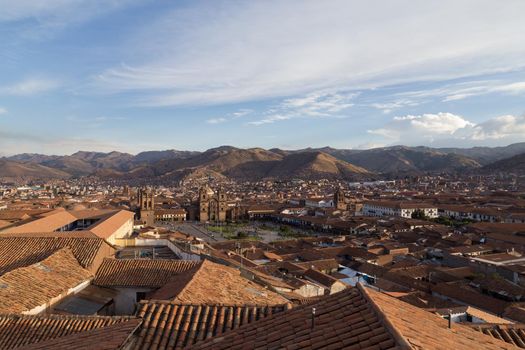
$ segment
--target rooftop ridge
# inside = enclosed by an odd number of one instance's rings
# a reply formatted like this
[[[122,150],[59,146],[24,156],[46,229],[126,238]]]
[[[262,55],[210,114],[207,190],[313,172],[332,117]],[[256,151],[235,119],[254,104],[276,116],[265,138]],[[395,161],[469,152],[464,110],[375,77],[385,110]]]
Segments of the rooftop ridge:
[[[203,267],[207,260],[205,259],[199,263],[198,265],[191,269],[183,273],[183,275],[187,274],[191,274],[191,277],[188,282],[184,284],[184,285],[178,292],[176,296],[174,296],[175,299],[191,286],[196,279],[195,277],[199,274]]]
[[[166,300],[152,299],[143,300],[139,301],[139,304],[158,304],[169,305],[192,306],[206,306],[213,307],[217,306],[222,307],[286,307],[292,304],[291,303],[275,304],[276,305],[270,304],[264,304],[244,303],[240,304],[226,303],[192,303],[182,302],[175,300]]]
[[[60,319],[69,320],[67,319],[76,320],[127,320],[137,318],[136,316],[120,315],[111,316],[97,315],[77,315],[71,314],[67,315],[57,314],[43,314],[31,315],[15,313],[0,313],[0,318],[19,319]]]
[[[395,340],[402,349],[413,349],[413,348],[408,341],[397,329],[385,314],[382,310],[375,302],[373,298],[371,298],[369,293],[366,288],[360,282],[356,286],[360,292],[363,297],[367,300],[371,308],[377,316],[379,320],[394,338]]]
[[[23,347],[30,349],[48,349],[52,348],[63,349],[78,348],[115,349],[119,349],[129,342],[143,322],[139,317],[121,322],[101,327],[73,333],[39,342],[33,343]],[[102,343],[106,343],[111,344],[111,348],[107,345],[101,346]]]

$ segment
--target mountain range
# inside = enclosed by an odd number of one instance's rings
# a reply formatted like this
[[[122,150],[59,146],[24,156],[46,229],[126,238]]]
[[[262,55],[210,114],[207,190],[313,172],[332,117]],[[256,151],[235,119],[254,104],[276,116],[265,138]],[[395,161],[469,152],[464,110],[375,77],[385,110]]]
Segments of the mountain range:
[[[180,180],[190,176],[211,176],[245,180],[302,178],[307,179],[327,178],[332,179],[358,179],[391,175],[434,173],[501,171],[525,172],[525,142],[510,145],[505,147],[441,148],[397,146],[365,150],[337,149],[329,147],[292,150],[252,148],[244,149],[227,146],[213,148],[203,152],[169,150],[144,152],[134,155],[128,153],[114,152],[105,153],[80,151],[71,155],[62,156],[35,154],[21,154],[9,157],[0,158],[0,177],[7,178],[67,178],[85,176],[97,176],[102,178],[125,179],[151,179]]]

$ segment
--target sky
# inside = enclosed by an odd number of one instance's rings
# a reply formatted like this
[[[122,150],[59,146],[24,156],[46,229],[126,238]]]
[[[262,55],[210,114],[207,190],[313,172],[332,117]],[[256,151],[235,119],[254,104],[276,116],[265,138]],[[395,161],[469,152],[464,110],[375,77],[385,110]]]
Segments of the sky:
[[[253,0],[248,1],[196,0],[0,0],[0,156],[22,153],[70,154],[79,150],[137,152],[162,149],[202,150],[223,145],[292,149],[327,146],[362,149],[395,145],[443,147],[500,146],[525,140],[525,0],[362,1],[352,0]]]

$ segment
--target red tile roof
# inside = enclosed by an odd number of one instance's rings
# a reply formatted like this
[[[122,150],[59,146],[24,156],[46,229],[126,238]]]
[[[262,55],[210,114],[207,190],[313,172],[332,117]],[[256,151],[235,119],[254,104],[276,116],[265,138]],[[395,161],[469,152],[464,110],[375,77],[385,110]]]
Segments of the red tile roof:
[[[216,305],[208,304],[196,305],[165,301],[141,301],[137,315],[144,320],[135,342],[134,349],[180,349],[194,344],[199,341],[218,335],[246,324],[285,310],[290,306],[286,305],[271,306],[261,305]]]
[[[14,227],[7,229],[6,232],[11,233],[17,233],[40,232],[52,232],[77,220],[75,216],[66,211],[54,211],[48,215]]]
[[[89,228],[89,230],[99,237],[107,239],[111,236],[128,221],[132,222],[135,214],[132,212],[124,210],[121,210],[102,220]]]
[[[192,349],[330,349],[460,349],[466,350],[479,349],[514,349],[511,345],[484,335],[465,326],[454,324],[450,330],[447,321],[438,316],[407,304],[381,293],[360,286],[325,297],[314,303],[289,310],[240,327],[234,330],[196,344]],[[315,320],[312,326],[312,311],[315,307]]]
[[[140,325],[141,320],[137,319],[131,319],[126,321],[120,322],[106,327],[75,333],[69,335],[32,344],[19,348],[19,350],[46,350],[50,349],[57,350],[68,350],[72,349],[79,350],[118,350],[122,349],[126,346],[132,335]]]
[[[172,277],[195,267],[200,263],[200,262],[180,260],[176,260],[128,259],[122,260],[106,258],[102,263],[96,274],[93,284],[105,287],[143,287],[160,288],[170,281]]]
[[[12,315],[0,315],[0,349],[12,349],[26,345],[66,336],[72,334],[106,327],[115,324],[133,319],[132,317],[115,317],[93,316],[74,316],[52,315],[38,315],[34,316],[24,315]]]
[[[69,248],[63,248],[44,260],[35,264],[29,266],[16,269],[0,276],[0,313],[20,313],[27,312],[37,307],[48,304],[52,299],[56,298],[65,293],[69,290],[92,278],[91,273],[81,267]]]
[[[288,302],[285,298],[278,294],[265,288],[250,280],[241,276],[240,271],[234,268],[214,263],[208,260],[204,260],[195,268],[176,276],[162,288],[150,295],[152,299],[173,299],[177,301],[185,303],[208,304],[244,304],[273,305],[284,304]]]
[[[92,234],[88,234],[84,232],[72,232],[71,234],[67,233],[19,234],[0,235],[0,275],[20,267],[31,265],[48,257],[57,251],[65,247],[69,247],[81,266],[90,270],[97,256],[101,250],[107,251],[110,253],[114,251],[112,247],[102,239],[96,237]]]
[[[482,324],[476,323],[478,324],[467,324],[471,327],[476,330],[492,337],[496,339],[502,340],[506,342],[521,348],[525,348],[525,324],[492,324],[488,323]]]

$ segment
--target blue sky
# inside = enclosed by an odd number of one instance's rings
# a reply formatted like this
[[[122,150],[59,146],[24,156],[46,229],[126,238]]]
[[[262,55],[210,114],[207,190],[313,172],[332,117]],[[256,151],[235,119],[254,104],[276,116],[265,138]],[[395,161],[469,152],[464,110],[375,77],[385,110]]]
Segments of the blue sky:
[[[108,0],[0,0],[0,155],[30,152],[53,154],[69,154],[79,150],[139,152],[143,150],[172,149],[202,150],[226,144],[242,147],[278,147],[290,149],[309,147],[367,148],[399,144],[460,147],[505,145],[525,140],[525,22],[525,2],[521,0],[379,1],[330,0],[326,1],[281,0],[239,1]]]

